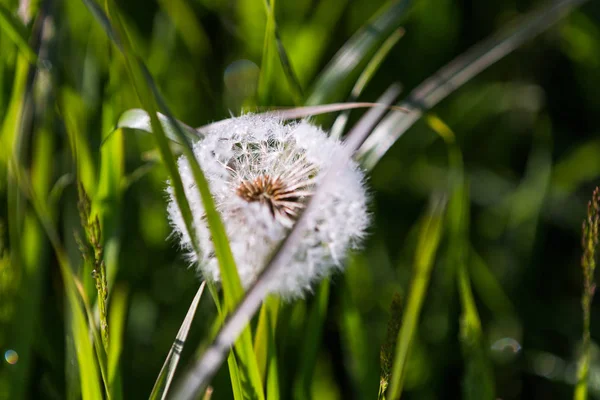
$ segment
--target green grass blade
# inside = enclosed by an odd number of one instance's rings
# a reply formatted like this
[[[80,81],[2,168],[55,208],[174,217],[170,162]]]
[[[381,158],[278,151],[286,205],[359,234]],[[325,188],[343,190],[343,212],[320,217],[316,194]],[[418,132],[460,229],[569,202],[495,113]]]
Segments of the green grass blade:
[[[2,4],[0,4],[0,27],[7,35],[18,47],[19,49],[30,63],[35,64],[37,61],[37,55],[29,44],[27,37],[27,29],[20,20],[19,20]]]
[[[349,91],[360,73],[372,58],[374,53],[399,25],[409,8],[410,0],[395,0],[388,3],[340,49],[317,79],[306,101],[306,105],[313,105],[324,104],[341,99],[346,98]]]
[[[468,235],[469,227],[469,189],[465,177],[463,158],[461,151],[455,141],[455,135],[449,127],[437,117],[431,115],[426,119],[430,126],[443,138],[447,145],[451,196],[448,205],[447,218],[448,238],[448,257],[451,267],[456,271],[458,291],[462,305],[460,331],[460,340],[465,364],[463,380],[463,399],[470,400],[493,400],[495,396],[495,378],[486,351],[481,323],[471,287],[468,265],[470,258]]]
[[[121,381],[119,374],[119,362],[123,346],[124,336],[124,332],[127,310],[127,292],[126,287],[118,286],[111,292],[109,313],[110,339],[108,357],[108,378],[110,391],[113,399],[118,400],[123,398],[122,394]]]
[[[353,102],[357,100],[362,93],[364,89],[373,77],[391,50],[404,34],[404,29],[396,29],[384,42],[374,55],[360,75],[351,91],[350,95],[349,102]],[[337,138],[341,137],[351,112],[348,110],[337,117],[330,131],[330,135]]]
[[[269,360],[269,351],[274,335],[280,303],[280,299],[270,295],[263,303],[260,311],[254,339],[254,352],[255,352],[262,380],[264,381],[267,375]]]
[[[57,257],[66,293],[72,320],[71,324],[79,370],[81,387],[81,395],[84,400],[94,400],[103,398],[98,371],[98,361],[94,355],[93,341],[89,338],[89,329],[86,322],[86,318],[76,286],[76,279],[73,274],[69,260],[60,242],[58,233],[53,225],[51,211],[47,209],[47,203],[40,199],[24,171],[20,170],[14,163],[11,167],[16,176],[19,187],[29,198],[45,232],[48,237]]]
[[[294,71],[289,58],[280,38],[275,18],[275,0],[263,0],[266,12],[266,24],[261,67],[258,84],[258,93],[260,104],[269,104],[270,89],[274,83],[277,75],[274,69],[278,61],[282,67],[295,104],[301,104],[303,97],[303,91],[299,81]]]
[[[445,208],[445,199],[438,199],[433,201],[423,221],[415,256],[413,276],[402,319],[400,332],[398,336],[389,389],[387,398],[398,399],[402,392],[407,360],[412,341],[416,331],[424,300],[426,295],[430,277],[442,231]]]
[[[470,262],[469,275],[474,287],[476,293],[484,305],[499,317],[504,317],[508,316],[512,318],[515,314],[515,308],[509,297],[505,292],[495,276],[481,256],[475,250],[471,245],[470,247]]]
[[[323,195],[323,191],[318,188],[291,231],[283,241],[261,273],[255,283],[250,288],[241,302],[225,323],[210,347],[205,352],[188,373],[177,393],[178,398],[191,399],[204,390],[224,360],[231,346],[245,329],[252,317],[257,311],[269,291],[268,286],[273,274],[291,255],[291,249],[293,245],[300,237],[301,233],[305,227],[307,217]],[[341,151],[333,155],[332,167],[326,172],[319,187],[326,187],[330,179],[335,179],[336,174],[345,167],[355,151],[368,135],[370,131],[382,115],[382,109],[373,108],[367,112],[355,126],[346,139],[346,144]],[[391,103],[397,96],[399,92],[399,86],[393,85],[380,97],[379,102],[384,106]]]
[[[152,400],[158,399],[162,400],[166,398],[173,378],[179,362],[182,351],[199,303],[205,287],[205,282],[202,282],[191,304],[168,354],[166,359],[155,383],[149,398]]]
[[[189,163],[206,212],[206,216],[221,274],[226,312],[232,310],[241,299],[244,293],[222,221],[217,211],[205,177],[185,136],[176,121],[168,111],[160,96],[151,76],[143,62],[133,54],[113,1],[107,1],[109,13],[113,15],[111,19],[105,16],[92,0],[83,0],[95,15],[102,13],[98,19],[111,38],[115,37],[125,59],[127,69],[139,99],[150,118],[150,124],[164,163],[169,173],[177,202],[181,211],[195,251],[199,254],[198,242],[193,224],[192,213],[183,186],[174,157],[170,150],[168,141],[157,115],[159,105],[175,130],[183,146],[183,152]],[[253,352],[251,333],[249,329],[245,329],[239,341],[235,343],[236,356],[244,374],[240,378],[247,384],[245,388],[254,398],[263,399],[264,395],[255,356]]]
[[[297,119],[309,117],[322,114],[354,109],[363,108],[383,107],[389,110],[393,110],[401,112],[410,112],[400,107],[374,102],[353,102],[351,103],[334,103],[322,105],[296,107],[288,109],[267,111],[262,113],[258,113],[257,115],[273,116],[285,120]],[[227,123],[225,121],[219,121],[199,127],[197,130],[202,132],[208,129],[217,127],[221,124]]]
[[[275,296],[270,296],[264,301],[260,312],[255,335],[254,350],[261,375],[261,379],[266,382],[266,400],[275,400],[279,398],[279,372],[277,368],[277,360],[275,335],[281,300]]]
[[[110,387],[109,384],[107,366],[107,353],[105,349],[100,335],[96,326],[94,314],[86,293],[81,282],[73,275],[72,281],[73,279],[74,286],[82,300],[83,310],[87,318],[88,331],[91,331],[93,339],[92,342],[94,346],[102,380],[107,398],[111,399]],[[84,380],[81,384],[85,384]]]
[[[325,279],[320,285],[315,296],[314,302],[309,312],[305,338],[302,344],[301,359],[296,381],[294,386],[294,398],[298,400],[310,398],[311,390],[311,384],[314,378],[315,369],[319,352],[321,345],[322,334],[329,301],[330,283],[329,279]]]
[[[548,5],[525,16],[518,22],[506,28],[484,41],[476,45],[441,69],[412,91],[400,106],[411,111],[409,114],[401,113],[392,113],[384,119],[358,151],[358,155],[366,169],[372,169],[379,160],[403,133],[407,131],[421,116],[423,112],[433,107],[466,82],[517,48],[525,42],[539,34],[565,16],[577,6],[582,4],[587,0],[560,0],[552,2]]]
[[[22,195],[17,186],[16,177],[9,164],[14,161],[15,138],[24,136],[19,134],[19,124],[24,104],[24,97],[27,90],[27,77],[30,67],[23,55],[17,58],[15,75],[13,81],[13,92],[3,123],[0,140],[0,154],[2,158],[2,164],[7,180],[7,188],[6,195],[8,235],[10,245],[9,266],[12,274],[16,276],[26,269],[24,260],[26,248],[36,245],[39,230],[34,225],[31,229],[24,227],[24,211]],[[8,397],[19,398],[25,396],[27,391],[26,378],[31,360],[32,337],[30,324],[32,318],[36,318],[36,306],[32,301],[38,293],[34,288],[29,296],[20,286],[24,284],[30,286],[40,274],[35,269],[28,272],[32,279],[27,279],[22,283],[15,284],[13,288],[15,295],[14,305],[20,311],[9,321],[16,333],[10,333],[10,340],[20,357],[20,368],[5,374],[4,370],[0,376],[2,383],[9,382],[7,389]],[[30,241],[21,239],[27,235]],[[8,292],[8,287],[6,287],[4,293]],[[23,246],[17,244],[23,242]],[[35,263],[39,267],[41,263]]]
[[[471,289],[471,285],[465,260],[458,265],[458,285],[462,308],[460,332],[460,337],[463,353],[465,360],[465,374],[463,378],[463,399],[470,400],[488,399],[492,400],[495,399],[495,379],[492,368],[491,362],[488,356],[480,320],[475,303],[474,297]]]
[[[44,196],[48,195],[52,186],[53,170],[47,166],[51,163],[51,149],[54,144],[54,137],[48,127],[52,119],[39,104],[46,103],[49,90],[39,94],[35,79],[41,72],[28,65],[25,55],[18,53],[11,100],[3,122],[2,133],[3,158],[8,184],[7,199],[8,223],[10,243],[10,265],[11,273],[21,277],[18,284],[13,289],[15,293],[15,318],[10,325],[10,343],[17,351],[20,358],[18,367],[7,371],[9,384],[7,390],[8,396],[12,398],[27,397],[29,389],[27,383],[32,368],[36,338],[34,325],[40,318],[44,271],[47,265],[47,252],[48,248],[43,229],[19,188],[19,176],[26,173],[32,187]],[[47,21],[48,13],[40,13],[36,19],[36,26],[31,36],[32,44],[42,49],[48,45],[48,40],[42,40],[42,27]],[[0,380],[5,381],[5,376],[1,376]],[[21,23],[15,20],[15,24]]]

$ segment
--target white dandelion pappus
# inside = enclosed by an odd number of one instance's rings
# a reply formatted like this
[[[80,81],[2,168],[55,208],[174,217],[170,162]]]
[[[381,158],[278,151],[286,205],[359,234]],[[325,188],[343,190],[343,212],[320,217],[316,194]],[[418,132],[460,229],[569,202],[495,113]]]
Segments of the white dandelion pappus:
[[[204,139],[193,144],[193,152],[205,174],[218,211],[222,218],[242,283],[246,288],[254,281],[278,246],[283,240],[306,205],[320,179],[331,165],[333,154],[343,145],[340,141],[329,137],[319,128],[305,121],[285,124],[276,117],[250,114],[227,120],[208,130]],[[309,216],[301,240],[294,244],[292,260],[277,272],[269,284],[270,292],[289,298],[301,297],[316,282],[342,268],[342,262],[348,250],[359,245],[369,222],[363,174],[356,163],[352,162],[324,189],[325,195]],[[218,282],[220,278],[219,268],[200,196],[196,187],[187,159],[182,156],[178,161],[178,167],[192,212],[199,243],[200,259],[194,251],[171,186],[166,189],[169,195],[168,215],[175,234],[179,237],[181,246],[188,254],[189,260],[196,265],[205,279]]]

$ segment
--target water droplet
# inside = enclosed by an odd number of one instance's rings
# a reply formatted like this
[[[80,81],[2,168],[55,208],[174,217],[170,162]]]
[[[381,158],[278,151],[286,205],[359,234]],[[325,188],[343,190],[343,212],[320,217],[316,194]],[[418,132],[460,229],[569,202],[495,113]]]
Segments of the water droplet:
[[[6,362],[12,365],[16,364],[18,361],[18,359],[19,357],[17,352],[11,349],[10,349],[5,352],[5,358]]]

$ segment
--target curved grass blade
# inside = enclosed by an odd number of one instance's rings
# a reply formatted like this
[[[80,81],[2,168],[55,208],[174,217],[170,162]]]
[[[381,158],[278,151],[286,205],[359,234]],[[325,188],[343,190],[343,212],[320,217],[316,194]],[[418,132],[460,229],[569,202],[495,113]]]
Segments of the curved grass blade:
[[[40,222],[56,254],[67,296],[67,300],[73,321],[71,323],[76,350],[81,384],[81,395],[84,400],[99,400],[103,398],[102,391],[99,383],[97,362],[102,362],[94,357],[93,342],[90,338],[84,310],[80,302],[75,277],[67,255],[60,242],[59,236],[53,224],[50,210],[46,208],[48,204],[40,199],[28,178],[26,173],[13,163],[11,167],[15,174],[17,183],[22,192],[28,196]]]
[[[306,106],[280,110],[272,110],[256,114],[258,115],[271,116],[280,118],[286,120],[304,118],[322,114],[354,109],[378,107],[383,106],[390,110],[401,112],[411,112],[407,109],[403,109],[402,107],[369,102],[350,102],[348,103],[336,103],[314,106]],[[119,119],[117,123],[117,128],[127,128],[141,130],[149,133],[153,132],[150,118],[148,113],[141,109],[131,109],[124,112]],[[199,140],[203,138],[207,130],[215,128],[222,124],[226,123],[227,120],[219,121],[205,125],[195,129],[178,120],[174,120],[178,124],[180,129],[189,141]],[[167,115],[157,113],[161,125],[165,134],[170,140],[179,144],[183,144],[180,133],[175,125]],[[107,141],[115,131],[112,131],[103,141],[103,143]]]
[[[195,252],[200,253],[191,211],[174,157],[169,147],[169,143],[157,116],[158,106],[163,111],[181,141],[184,155],[187,159],[206,212],[206,216],[221,274],[226,312],[231,311],[243,296],[244,292],[221,218],[217,211],[205,177],[194,155],[190,144],[164,103],[145,64],[132,52],[120,21],[114,1],[107,0],[107,10],[113,15],[112,22],[97,7],[91,6],[94,14],[101,13],[100,21],[110,37],[117,38],[117,43],[125,59],[127,69],[139,99],[150,118],[151,126],[163,160],[171,177],[171,183],[175,192],[175,196],[183,217]],[[252,347],[251,332],[246,328],[239,340],[235,344],[236,355],[243,368],[243,379],[248,382],[247,389],[252,396],[260,400],[264,398],[264,394],[256,360]],[[86,5],[94,2],[91,0],[84,0]]]
[[[390,382],[389,399],[398,399],[402,391],[403,383],[406,370],[406,364],[411,343],[417,328],[418,321],[426,293],[434,261],[441,235],[445,210],[445,199],[441,198],[433,201],[423,222],[416,251],[414,263],[414,273],[402,319],[400,331],[398,337]]]
[[[38,58],[36,53],[29,44],[27,37],[27,28],[2,4],[0,4],[0,27],[16,45],[30,63],[34,64],[37,62]]]
[[[389,110],[408,113],[410,110],[397,106],[379,103],[365,102],[354,102],[352,103],[334,103],[321,105],[296,107],[294,108],[279,110],[272,110],[256,114],[258,115],[271,116],[287,120],[304,118],[322,114],[329,113],[353,109],[364,108],[383,107]],[[219,121],[199,127],[197,131],[204,132],[210,129],[215,128],[222,124],[226,123],[226,119],[222,121]]]
[[[339,50],[317,79],[305,103],[309,105],[324,104],[347,97],[348,91],[356,81],[357,76],[372,57],[375,52],[394,30],[398,28],[402,19],[408,10],[411,2],[407,0],[396,0],[388,3],[364,26]]]
[[[282,67],[292,95],[295,104],[302,104],[303,95],[303,91],[299,81],[294,71],[289,58],[281,40],[277,27],[275,16],[275,0],[263,0],[267,16],[260,74],[258,84],[258,94],[262,104],[268,104],[269,90],[272,84],[273,80],[277,75],[273,69],[278,59]]]
[[[482,328],[472,289],[468,266],[470,252],[468,239],[469,221],[469,189],[465,173],[462,153],[455,141],[455,134],[442,120],[432,115],[428,115],[427,121],[432,129],[441,136],[447,145],[450,175],[449,174],[451,195],[448,205],[448,257],[449,263],[457,275],[457,284],[461,302],[460,342],[464,360],[463,391],[463,400],[495,399],[495,380],[490,361],[486,353]]]
[[[373,77],[391,50],[404,34],[404,29],[400,28],[394,31],[385,41],[377,51],[373,57],[369,62],[357,80],[350,94],[349,102],[355,102]],[[337,138],[341,138],[343,132],[351,112],[348,110],[337,117],[330,131],[330,136]]]
[[[182,324],[173,343],[161,370],[155,383],[149,398],[152,400],[159,399],[165,399],[169,390],[171,383],[180,359],[180,355],[183,349],[190,328],[206,284],[207,282],[203,281],[194,297]]]
[[[319,186],[302,214],[291,231],[274,254],[259,276],[255,283],[250,287],[245,296],[227,320],[211,345],[188,373],[178,391],[176,398],[181,399],[191,399],[198,395],[207,385],[219,368],[232,345],[257,311],[268,293],[269,282],[273,275],[282,264],[286,263],[291,255],[291,249],[301,235],[310,214],[323,195],[322,187],[327,187],[328,182],[336,177],[338,172],[344,168],[356,150],[364,140],[383,113],[383,109],[380,107],[369,110],[356,125],[349,135],[342,150],[334,155],[332,166],[325,174]],[[398,85],[392,85],[377,102],[389,105],[397,97],[399,90]]]
[[[366,169],[372,169],[379,160],[403,133],[407,131],[421,116],[424,111],[430,109],[472,78],[517,48],[525,42],[539,34],[562,18],[577,6],[582,4],[587,0],[558,0],[521,18],[519,22],[506,28],[484,41],[476,45],[462,55],[455,59],[421,84],[410,93],[407,99],[399,105],[411,112],[407,114],[391,113],[382,121],[358,151],[358,155]]]
[[[140,130],[148,133],[152,133],[151,118],[145,110],[141,109],[130,109],[121,114],[117,123],[116,128],[126,128]],[[176,127],[171,124],[171,120],[163,114],[159,113],[157,115],[163,130],[168,139],[177,143],[182,144]],[[180,121],[176,120],[176,122],[179,126],[180,130],[184,133],[188,141],[192,142],[202,138],[202,134],[197,130],[185,124]],[[103,142],[104,143],[111,135],[107,135]]]

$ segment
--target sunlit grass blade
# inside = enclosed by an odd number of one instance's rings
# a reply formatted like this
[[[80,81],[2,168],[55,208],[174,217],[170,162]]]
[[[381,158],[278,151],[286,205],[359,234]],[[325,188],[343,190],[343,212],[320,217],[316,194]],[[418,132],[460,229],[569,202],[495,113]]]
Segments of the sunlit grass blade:
[[[132,109],[126,111],[120,116],[116,127],[119,128],[126,128],[140,130],[145,132],[152,133],[151,121],[149,115],[143,109]],[[158,112],[158,117],[164,132],[168,139],[176,143],[180,143],[177,130],[171,123],[168,117]],[[180,129],[186,136],[189,141],[197,140],[202,138],[202,134],[197,130],[184,124],[180,121],[176,121],[180,125]]]
[[[463,380],[463,399],[471,400],[488,399],[495,399],[495,379],[492,367],[485,344],[485,340],[482,329],[481,323],[471,288],[471,285],[465,258],[458,264],[458,285],[462,308],[460,332],[460,337],[465,365],[465,370]],[[467,246],[462,246],[461,252]],[[463,252],[464,256],[468,253]]]
[[[92,343],[95,349],[96,355],[101,376],[107,398],[111,400],[111,394],[109,384],[107,366],[107,353],[103,345],[102,340],[95,322],[94,312],[93,312],[88,298],[80,281],[73,275],[72,279],[74,284],[74,286],[82,300],[83,310],[87,317],[87,323],[88,329],[91,333],[93,338]]]
[[[254,339],[254,351],[256,355],[259,368],[262,380],[264,381],[267,374],[269,358],[269,348],[274,337],[274,334],[277,322],[277,317],[280,305],[280,299],[271,295],[264,301],[260,311]]]
[[[271,116],[287,120],[296,119],[314,116],[317,115],[353,109],[364,108],[383,107],[389,110],[394,110],[400,112],[410,112],[400,107],[385,104],[368,102],[352,102],[350,103],[334,103],[321,105],[296,107],[287,109],[267,111],[256,114],[259,115]],[[224,123],[224,121],[219,121],[199,127],[197,131],[206,132],[207,129],[215,128]]]
[[[272,116],[287,120],[303,118],[328,113],[332,113],[346,110],[377,107],[383,106],[390,110],[401,112],[410,112],[398,106],[383,105],[379,103],[365,102],[349,102],[347,103],[336,103],[314,106],[310,106],[296,107],[288,109],[274,110],[257,113],[259,115]],[[153,132],[150,118],[147,112],[141,109],[130,109],[121,114],[117,123],[117,128],[124,128],[135,129],[151,133]],[[219,121],[205,125],[195,129],[177,120],[175,120],[188,141],[201,140],[209,129],[217,128],[220,124],[224,124],[226,121]],[[179,144],[183,144],[178,130],[169,117],[157,112],[158,118],[165,133],[169,140]],[[102,142],[106,142],[112,135],[111,132]]]
[[[189,331],[206,284],[202,282],[191,304],[169,352],[152,390],[150,397],[151,400],[158,399],[165,399],[167,395],[173,378],[179,362],[181,353],[185,344]]]
[[[255,334],[254,349],[262,380],[265,381],[266,395],[266,400],[275,400],[279,398],[279,378],[275,336],[279,310],[281,302],[279,298],[274,296],[270,296],[264,301],[260,312]]]
[[[587,0],[560,0],[552,2],[548,5],[525,16],[515,23],[475,46],[448,64],[412,91],[406,99],[398,105],[411,111],[409,114],[401,113],[392,113],[384,118],[368,139],[358,151],[358,155],[366,169],[371,169],[403,133],[407,131],[421,116],[424,111],[430,109],[472,78],[517,48],[525,42],[539,34],[562,18],[577,6],[582,4]]]
[[[495,399],[494,391],[495,379],[489,358],[486,351],[481,323],[471,287],[468,264],[470,259],[469,242],[468,237],[470,218],[469,188],[465,175],[462,152],[456,142],[455,135],[450,128],[440,118],[430,114],[427,118],[428,125],[439,134],[446,143],[448,151],[449,185],[451,193],[448,205],[447,215],[448,243],[448,259],[452,268],[456,273],[457,283],[462,309],[461,313],[460,338],[465,365],[463,379],[463,398],[468,400]]]
[[[30,389],[27,384],[34,360],[35,340],[35,323],[40,318],[45,268],[48,264],[48,246],[42,227],[19,187],[20,175],[26,174],[31,186],[45,197],[51,190],[53,175],[52,169],[47,167],[51,162],[51,150],[55,139],[48,127],[52,119],[40,109],[36,109],[37,101],[46,102],[49,90],[42,93],[36,91],[35,77],[39,75],[39,71],[29,65],[23,54],[18,54],[13,84],[13,91],[7,112],[4,116],[1,135],[1,151],[8,184],[7,197],[8,229],[9,233],[10,257],[9,267],[15,276],[21,276],[20,282],[12,288],[15,292],[14,312],[10,327],[10,346],[17,350],[20,358],[18,368],[2,371],[0,378],[4,383],[8,377],[8,386],[5,393],[12,398],[28,397]],[[42,27],[47,23],[48,13],[41,13],[37,16],[31,36],[31,46],[45,49],[48,44],[47,38],[42,39]],[[11,22],[4,20],[4,28]],[[14,24],[21,24],[14,19]]]
[[[394,30],[398,28],[410,5],[410,0],[396,0],[389,2],[339,50],[317,79],[312,88],[305,103],[307,105],[313,105],[324,104],[341,99],[346,98],[357,77],[376,51]]]
[[[487,264],[471,245],[470,248],[470,262],[469,275],[479,299],[484,303],[484,305],[499,317],[514,317],[515,313],[515,307],[508,296]]]
[[[329,279],[325,279],[320,285],[316,293],[314,301],[308,315],[308,319],[300,356],[300,364],[297,376],[297,380],[294,385],[294,398],[298,400],[309,398],[311,397],[311,384],[314,378],[316,364],[318,355],[321,348],[321,342],[323,329],[329,303],[330,283]]]
[[[323,191],[318,188],[326,187],[329,182],[336,177],[338,172],[345,168],[355,151],[368,135],[383,113],[384,105],[392,103],[399,93],[398,85],[392,85],[381,97],[378,101],[382,106],[368,111],[355,126],[346,139],[346,145],[341,151],[334,155],[332,166],[325,174],[319,186],[291,231],[276,251],[255,282],[249,289],[243,299],[225,323],[212,344],[186,376],[177,394],[178,398],[191,399],[204,390],[222,363],[231,346],[246,327],[252,317],[258,310],[262,302],[268,293],[268,287],[275,271],[291,257],[291,249],[299,238],[305,228],[307,217],[323,195]]]
[[[13,163],[12,167],[16,177],[18,185],[21,191],[27,195],[54,250],[58,261],[67,297],[68,304],[72,320],[71,324],[79,371],[81,387],[81,395],[84,400],[94,400],[103,398],[98,371],[98,360],[94,355],[94,344],[89,335],[89,330],[86,320],[85,312],[80,302],[81,298],[78,294],[76,283],[69,260],[60,242],[59,236],[53,224],[51,211],[47,207],[46,202],[39,198],[26,173]]]
[[[265,9],[267,14],[261,67],[258,84],[258,95],[261,104],[269,104],[270,89],[277,75],[274,69],[278,62],[282,67],[295,104],[301,104],[303,97],[303,92],[298,79],[293,69],[289,58],[280,38],[275,18],[275,12],[276,0],[263,0]]]
[[[17,45],[19,49],[30,63],[35,64],[37,61],[37,55],[29,44],[27,36],[27,28],[2,4],[0,4],[0,27],[13,42]]]
[[[413,276],[405,306],[397,341],[390,383],[386,398],[391,399],[398,399],[402,393],[409,351],[416,332],[421,311],[426,294],[442,230],[445,211],[445,198],[434,198],[432,203],[423,220],[415,255]]]
[[[109,313],[110,339],[110,343],[107,362],[108,368],[108,379],[111,395],[114,400],[119,400],[123,398],[122,391],[121,378],[119,374],[119,362],[123,346],[124,338],[124,333],[127,311],[127,289],[122,286],[118,286],[111,292]]]
[[[355,102],[362,93],[364,89],[371,80],[391,50],[404,34],[404,30],[400,28],[392,32],[392,34],[388,37],[370,60],[365,68],[361,73],[350,93],[349,102]],[[337,138],[341,137],[351,112],[348,110],[337,117],[330,131],[330,135]]]
[[[102,13],[99,20],[111,38],[118,38],[117,43],[124,57],[128,72],[139,99],[150,119],[150,124],[164,163],[169,173],[176,200],[180,209],[195,252],[200,254],[191,211],[174,157],[169,147],[169,143],[157,115],[159,106],[174,128],[183,146],[183,153],[189,162],[196,185],[203,203],[216,257],[219,262],[226,311],[231,311],[242,297],[244,292],[237,270],[221,218],[217,211],[205,177],[194,155],[190,144],[161,98],[150,74],[145,65],[132,51],[113,0],[107,2],[107,9],[112,18],[106,17],[93,1],[85,0],[94,14]],[[262,399],[264,395],[255,356],[253,352],[251,334],[246,328],[239,341],[235,343],[236,356],[243,369],[240,379],[244,379],[246,392],[251,392],[251,396]]]

